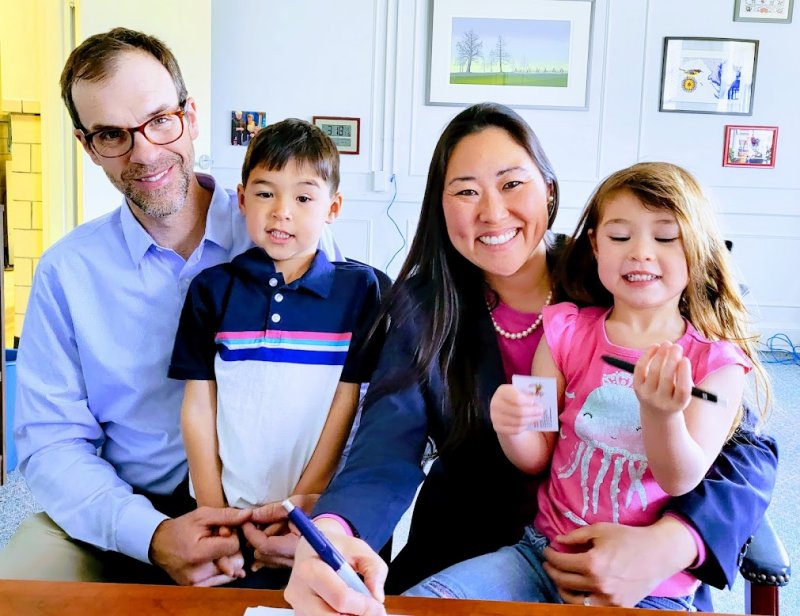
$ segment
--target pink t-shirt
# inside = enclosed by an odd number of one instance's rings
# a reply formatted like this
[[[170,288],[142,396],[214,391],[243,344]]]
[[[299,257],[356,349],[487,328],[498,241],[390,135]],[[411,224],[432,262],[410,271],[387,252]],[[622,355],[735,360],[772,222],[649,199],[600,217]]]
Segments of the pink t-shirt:
[[[600,359],[602,354],[610,354],[633,363],[639,359],[643,351],[616,346],[607,339],[604,324],[610,308],[579,308],[568,302],[544,308],[544,332],[557,367],[565,379],[565,403],[560,418],[560,437],[556,445],[548,478],[541,484],[538,495],[539,511],[534,522],[536,529],[550,539],[555,549],[566,549],[553,541],[554,537],[588,524],[610,522],[636,526],[650,525],[658,520],[670,497],[658,485],[648,467],[641,430],[638,400],[632,388],[632,374],[608,365]],[[727,341],[710,342],[699,333],[686,321],[686,331],[678,342],[691,362],[693,382],[697,383],[716,370],[731,364],[739,364],[749,371],[750,363],[739,347]],[[652,594],[656,596],[684,596],[693,592],[699,583],[692,575],[682,572],[660,584]]]

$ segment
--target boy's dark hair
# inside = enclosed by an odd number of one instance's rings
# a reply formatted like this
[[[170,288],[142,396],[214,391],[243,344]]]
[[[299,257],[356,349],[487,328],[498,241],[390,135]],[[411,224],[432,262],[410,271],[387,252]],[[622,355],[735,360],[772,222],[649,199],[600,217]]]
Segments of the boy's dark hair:
[[[330,186],[331,195],[338,191],[340,178],[339,163],[339,153],[331,139],[318,127],[306,121],[294,118],[290,118],[262,128],[251,141],[248,147],[242,168],[242,184],[246,186],[250,174],[257,166],[279,171],[291,160],[308,165]]]
[[[107,32],[94,35],[88,38],[72,51],[63,68],[60,80],[61,94],[76,129],[85,130],[81,122],[72,97],[72,87],[80,80],[95,82],[102,82],[114,68],[117,57],[122,53],[130,51],[138,51],[152,55],[169,73],[175,85],[179,104],[187,99],[187,90],[178,63],[170,49],[159,39],[134,30],[118,27]]]

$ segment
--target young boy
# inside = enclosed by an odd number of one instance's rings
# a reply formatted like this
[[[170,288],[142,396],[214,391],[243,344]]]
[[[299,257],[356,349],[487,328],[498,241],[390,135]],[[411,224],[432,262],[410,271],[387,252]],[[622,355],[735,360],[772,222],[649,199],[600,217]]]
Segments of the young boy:
[[[367,380],[369,366],[359,366],[359,352],[380,304],[379,281],[372,267],[348,262],[331,263],[317,248],[324,225],[332,223],[341,210],[342,198],[338,191],[340,157],[331,139],[315,126],[301,120],[288,119],[261,130],[248,146],[238,190],[239,209],[245,217],[248,233],[256,246],[229,262],[200,272],[189,288],[179,325],[168,376],[186,381],[181,421],[194,495],[199,506],[251,508],[299,494],[319,494],[326,487],[338,463],[357,408],[360,384]],[[217,564],[243,577],[241,559],[227,559]]]

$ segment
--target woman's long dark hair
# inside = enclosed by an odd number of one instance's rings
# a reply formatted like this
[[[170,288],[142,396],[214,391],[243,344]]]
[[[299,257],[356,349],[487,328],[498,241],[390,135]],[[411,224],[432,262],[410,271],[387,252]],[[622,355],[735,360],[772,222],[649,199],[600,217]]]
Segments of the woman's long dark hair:
[[[483,272],[459,253],[450,242],[443,213],[442,198],[447,167],[453,150],[463,138],[491,127],[501,128],[528,153],[550,188],[548,228],[552,225],[558,209],[559,193],[557,180],[552,167],[531,127],[513,110],[497,103],[480,103],[472,106],[459,113],[447,126],[439,139],[432,156],[417,230],[406,259],[392,289],[388,295],[374,332],[386,332],[392,320],[398,325],[406,318],[421,314],[425,320],[413,364],[390,381],[369,389],[365,403],[387,393],[426,380],[434,364],[439,368],[445,384],[445,404],[451,414],[451,428],[445,446],[450,447],[462,442],[480,425],[482,418],[477,379],[478,361],[481,351],[475,343],[479,319],[485,316],[484,296],[486,289]],[[425,294],[425,306],[414,305],[415,300],[409,293],[409,282],[413,277],[423,281],[432,292]],[[370,336],[379,340],[383,336]]]

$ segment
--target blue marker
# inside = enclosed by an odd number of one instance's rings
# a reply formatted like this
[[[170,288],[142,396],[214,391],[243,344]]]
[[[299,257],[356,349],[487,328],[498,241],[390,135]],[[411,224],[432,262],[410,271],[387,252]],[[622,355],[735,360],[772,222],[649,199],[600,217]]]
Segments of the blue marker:
[[[290,521],[294,523],[302,535],[325,563],[330,566],[343,581],[352,589],[371,597],[371,593],[355,571],[324,535],[312,522],[301,509],[296,507],[287,499],[282,504],[287,511]]]

